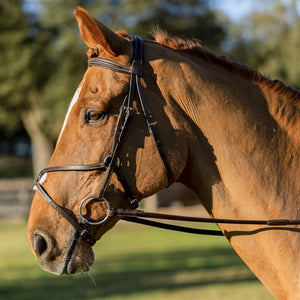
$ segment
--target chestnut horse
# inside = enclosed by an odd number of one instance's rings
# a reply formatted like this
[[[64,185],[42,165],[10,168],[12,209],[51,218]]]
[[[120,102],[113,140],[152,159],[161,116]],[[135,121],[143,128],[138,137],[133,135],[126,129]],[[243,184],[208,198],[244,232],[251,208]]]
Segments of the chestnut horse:
[[[300,189],[300,93],[278,81],[271,81],[249,67],[231,62],[204,49],[198,44],[170,38],[158,31],[155,41],[144,41],[142,78],[141,83],[146,103],[160,140],[161,150],[170,169],[172,182],[168,178],[159,152],[149,133],[137,93],[134,94],[133,105],[134,111],[119,152],[119,167],[135,199],[140,200],[157,192],[175,181],[183,183],[192,189],[212,217],[232,219],[300,219],[299,193]],[[110,153],[118,120],[119,110],[128,91],[130,75],[126,72],[95,66],[89,66],[71,102],[49,166],[88,165],[102,162]],[[267,288],[279,299],[300,299],[300,226],[268,227],[256,225],[218,225],[235,250]],[[120,217],[109,217],[101,224],[87,227],[89,242],[77,233],[77,229],[46,202],[39,188],[33,199],[28,224],[28,241],[42,269],[55,274],[72,273],[86,271],[94,262],[91,239],[96,241],[118,221]],[[75,220],[80,220],[79,207],[82,199],[90,195],[97,194],[105,173],[96,168],[84,172],[70,171],[45,172],[38,182],[65,213]],[[89,48],[88,58],[102,58],[130,68],[134,49],[131,39],[124,33],[116,34],[96,20],[79,7],[75,12],[82,38]],[[129,208],[129,203],[123,186],[116,174],[112,174],[104,196],[112,208]],[[81,210],[89,220],[103,220],[106,214],[105,201],[89,201]]]

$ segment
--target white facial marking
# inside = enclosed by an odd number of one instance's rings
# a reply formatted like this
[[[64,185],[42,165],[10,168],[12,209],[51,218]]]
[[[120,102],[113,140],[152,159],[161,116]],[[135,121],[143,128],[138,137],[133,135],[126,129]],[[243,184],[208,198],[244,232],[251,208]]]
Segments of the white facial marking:
[[[67,122],[67,120],[72,109],[77,102],[78,101],[81,90],[83,83],[82,84],[80,87],[79,86],[75,93],[73,97],[69,106],[68,111],[65,118],[62,129],[58,138],[57,143],[58,144],[63,132]]]

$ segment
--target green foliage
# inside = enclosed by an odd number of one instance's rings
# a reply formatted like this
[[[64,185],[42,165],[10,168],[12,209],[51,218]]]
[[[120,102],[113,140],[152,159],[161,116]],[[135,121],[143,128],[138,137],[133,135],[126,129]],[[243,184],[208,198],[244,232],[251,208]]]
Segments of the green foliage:
[[[38,121],[43,131],[53,138],[57,135],[58,125],[63,117],[68,102],[81,77],[85,62],[76,31],[74,18],[72,14],[73,27],[63,26],[62,19],[53,19],[51,23],[46,22],[49,11],[45,5],[42,16],[25,12],[22,1],[18,0],[2,1],[0,9],[1,31],[0,37],[1,47],[0,72],[0,99],[1,103],[0,124],[5,125],[6,129],[13,128],[20,122],[22,112],[34,109],[38,111]],[[70,8],[62,11],[66,14],[74,9]],[[70,22],[70,15],[68,19],[64,17],[65,22]]]
[[[252,12],[249,16],[245,18],[242,24],[236,24],[233,31],[235,42],[231,54],[233,58],[247,63],[255,67],[264,73],[274,78],[282,80],[294,87],[300,89],[300,84],[299,80],[300,74],[300,61],[299,57],[300,37],[300,17],[296,7],[296,1],[283,1],[277,0],[272,2],[265,0],[259,2],[264,4],[265,9],[260,11]]]
[[[0,122],[5,123],[9,126],[15,127],[18,122],[19,117],[18,113],[12,113],[8,119],[7,110],[11,110],[18,109],[18,106],[22,105],[21,100],[25,89],[29,82],[31,81],[30,74],[24,74],[24,72],[29,66],[29,55],[27,47],[21,47],[25,42],[27,38],[26,20],[25,19],[20,5],[20,1],[16,0],[10,1],[0,1],[0,26],[1,30],[0,39],[0,47],[1,51],[0,60],[0,101],[1,105],[0,116]]]
[[[152,38],[151,32],[158,27],[170,34],[184,38],[200,39],[208,47],[218,49],[220,42],[224,39],[226,34],[223,22],[221,23],[216,14],[212,11],[208,5],[209,1],[201,0],[186,0],[182,1],[174,0],[145,0],[141,1],[131,0],[105,0],[94,5],[93,14],[105,23],[112,26],[116,31],[121,28],[125,29],[131,34],[140,35],[145,38]]]

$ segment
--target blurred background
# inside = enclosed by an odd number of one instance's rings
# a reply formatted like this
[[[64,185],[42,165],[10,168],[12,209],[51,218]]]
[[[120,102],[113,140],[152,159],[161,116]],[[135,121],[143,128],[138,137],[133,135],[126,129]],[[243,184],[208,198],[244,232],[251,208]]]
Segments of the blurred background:
[[[47,165],[71,98],[86,68],[86,46],[80,39],[73,12],[77,5],[85,8],[97,19],[115,30],[125,29],[130,33],[152,40],[151,30],[158,28],[178,37],[200,40],[202,45],[233,60],[249,64],[273,79],[279,79],[300,90],[300,0],[142,0],[0,0],[0,227],[0,299],[35,299],[42,289],[57,299],[134,299],[165,299],[166,295],[172,299],[196,299],[203,295],[208,299],[240,299],[241,295],[246,299],[272,299],[272,297],[256,279],[224,240],[220,241],[215,238],[189,237],[174,233],[168,233],[122,224],[99,245],[95,245],[96,257],[98,248],[100,263],[95,267],[94,275],[59,279],[47,274],[39,269],[28,249],[25,236],[26,221],[32,196],[33,179],[39,171]],[[185,210],[187,214],[194,212],[205,214],[192,193],[181,185],[177,184],[144,202],[152,210]],[[139,247],[133,240],[130,247],[121,250],[118,246],[118,237],[125,246],[124,234],[139,241]],[[168,201],[169,197],[177,199],[173,202]],[[133,281],[138,283],[134,288]]]

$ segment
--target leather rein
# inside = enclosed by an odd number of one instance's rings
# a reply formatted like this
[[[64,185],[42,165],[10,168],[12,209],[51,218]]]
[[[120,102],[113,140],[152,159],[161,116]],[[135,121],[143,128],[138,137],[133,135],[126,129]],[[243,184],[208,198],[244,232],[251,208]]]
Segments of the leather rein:
[[[120,148],[130,120],[133,115],[133,98],[137,94],[149,131],[162,161],[169,185],[173,182],[173,178],[171,169],[162,150],[161,144],[156,131],[155,125],[152,121],[146,105],[140,80],[143,75],[143,41],[140,37],[134,36],[132,41],[134,49],[133,61],[130,67],[119,64],[109,60],[98,58],[92,58],[88,59],[88,67],[96,66],[131,75],[128,94],[125,98],[121,107],[110,153],[103,161],[96,164],[55,166],[43,169],[39,174],[36,180],[36,187],[46,201],[75,228],[79,235],[87,242],[92,245],[96,242],[93,237],[88,233],[88,225],[98,225],[104,223],[109,217],[122,217],[123,220],[161,228],[191,233],[204,234],[223,236],[221,231],[192,228],[168,224],[142,219],[147,218],[164,219],[182,221],[212,223],[243,224],[251,224],[273,226],[300,225],[300,220],[240,220],[218,219],[190,217],[144,212],[136,209],[138,204],[120,170],[121,163],[119,158]],[[76,171],[80,172],[95,171],[105,171],[104,179],[102,181],[98,195],[90,195],[83,199],[80,204],[79,209],[80,221],[76,219],[75,215],[71,213],[54,201],[47,191],[43,186],[43,178],[47,173],[56,172],[64,172],[67,171]],[[114,172],[122,185],[127,197],[131,209],[111,209],[109,201],[104,198],[105,193]],[[106,217],[99,221],[89,221],[82,213],[82,207],[84,203],[91,200],[104,201],[107,206],[107,210]]]

